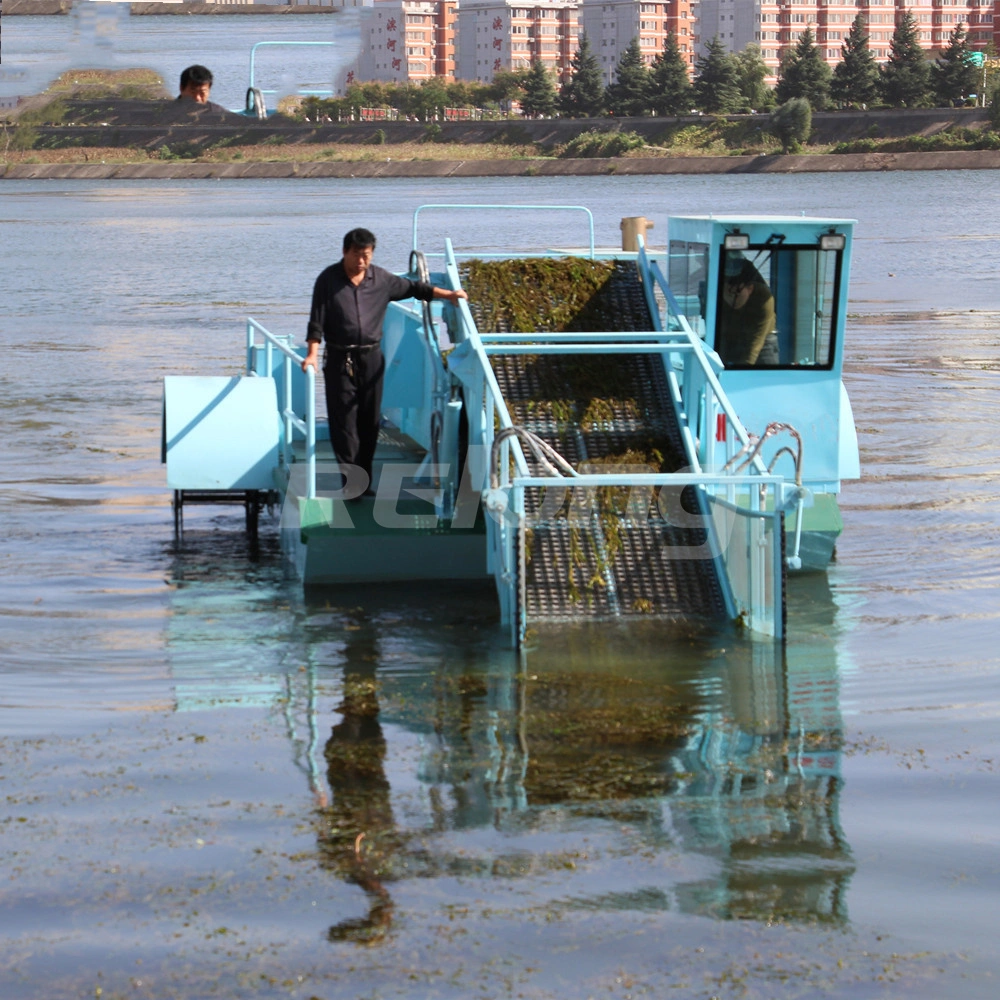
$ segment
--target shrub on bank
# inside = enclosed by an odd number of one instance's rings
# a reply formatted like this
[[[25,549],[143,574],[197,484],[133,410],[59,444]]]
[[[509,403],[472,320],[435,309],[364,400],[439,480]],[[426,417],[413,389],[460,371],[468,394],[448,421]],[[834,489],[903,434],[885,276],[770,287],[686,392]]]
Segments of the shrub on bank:
[[[592,129],[575,137],[559,149],[556,154],[560,158],[606,158],[620,156],[630,151],[642,148],[646,145],[645,140],[635,132],[611,131],[604,131],[597,129]]]
[[[880,152],[934,152],[974,150],[1000,150],[1000,133],[991,130],[962,127],[953,127],[931,136],[916,135],[902,138],[877,140],[870,138],[862,138],[840,142],[829,151],[834,154]]]
[[[772,132],[780,142],[784,153],[799,153],[808,141],[811,131],[812,109],[809,101],[803,97],[794,97],[781,105],[771,114],[770,127]]]
[[[101,69],[80,69],[63,72],[49,87],[47,92],[83,99],[100,99],[111,97],[126,99],[162,99],[172,96],[167,90],[161,76],[153,71],[146,69],[107,70]]]

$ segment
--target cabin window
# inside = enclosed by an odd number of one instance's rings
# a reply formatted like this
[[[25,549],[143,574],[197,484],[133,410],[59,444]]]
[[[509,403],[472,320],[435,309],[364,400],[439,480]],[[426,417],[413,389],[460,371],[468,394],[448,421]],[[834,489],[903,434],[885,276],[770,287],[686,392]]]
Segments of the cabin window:
[[[727,368],[800,368],[829,369],[832,364],[842,250],[822,250],[817,246],[785,246],[778,243],[749,247],[746,251],[723,250],[720,265],[719,291],[717,300],[714,347]]]
[[[704,321],[705,313],[707,278],[709,263],[709,244],[683,241],[671,241],[669,245],[668,272],[668,283],[675,297],[680,314],[684,316],[695,333],[704,340],[706,330]],[[672,309],[668,311],[668,330],[680,329],[680,324]]]

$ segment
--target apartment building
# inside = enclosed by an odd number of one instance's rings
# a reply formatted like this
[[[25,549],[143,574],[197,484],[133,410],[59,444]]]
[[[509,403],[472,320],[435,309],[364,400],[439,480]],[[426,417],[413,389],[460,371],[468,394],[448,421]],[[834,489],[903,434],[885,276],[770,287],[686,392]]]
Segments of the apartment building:
[[[434,77],[454,79],[455,25],[456,0],[377,0],[370,6],[364,6],[360,13],[360,50],[352,65],[345,69],[344,86],[357,81],[377,81],[397,83],[418,83]]]
[[[674,31],[682,56],[693,67],[695,56],[695,29],[690,0],[583,0],[580,10],[581,29],[586,35],[604,73],[606,83],[613,82],[615,69],[624,51],[634,38],[638,38],[644,62],[649,65],[663,49],[668,33]]]
[[[794,47],[805,30],[812,29],[817,45],[832,68],[840,61],[843,43],[857,14],[862,13],[867,20],[871,52],[880,63],[888,58],[897,19],[907,9],[916,19],[921,46],[931,53],[945,49],[956,24],[965,22],[970,43],[974,49],[985,49],[994,39],[994,0],[860,0],[856,2],[806,0],[695,0],[692,12],[697,21],[696,55],[702,55],[713,37],[718,36],[728,52],[740,52],[751,42],[760,45],[763,59],[774,77],[784,52]]]
[[[457,15],[456,74],[459,79],[484,83],[489,83],[497,72],[528,69],[538,60],[560,80],[568,79],[571,71],[571,59],[577,48],[578,25],[578,0],[461,0]]]

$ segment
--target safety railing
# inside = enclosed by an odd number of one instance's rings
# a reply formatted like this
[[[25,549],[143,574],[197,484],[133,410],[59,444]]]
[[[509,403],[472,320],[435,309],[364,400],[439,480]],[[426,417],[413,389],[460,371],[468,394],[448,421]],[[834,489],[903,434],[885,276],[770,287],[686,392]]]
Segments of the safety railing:
[[[275,350],[282,356],[282,408],[279,415],[282,422],[282,462],[288,471],[294,459],[293,452],[294,431],[298,431],[305,439],[305,455],[306,473],[305,496],[310,499],[316,498],[316,410],[315,369],[310,366],[305,370],[305,420],[298,417],[293,408],[293,373],[296,366],[300,366],[303,359],[290,345],[291,337],[274,335],[253,318],[247,317],[246,347],[247,353],[246,366],[247,374],[275,378]],[[263,366],[259,371],[255,363],[255,354],[259,347],[263,347]],[[257,343],[258,333],[263,339],[263,345]]]
[[[539,487],[586,491],[611,487],[679,490],[689,485],[699,489],[704,500],[707,555],[723,566],[720,579],[728,613],[755,632],[781,638],[784,629],[782,587],[783,511],[789,499],[785,478],[771,473],[754,449],[754,443],[729,401],[717,377],[718,366],[690,326],[659,269],[640,242],[638,261],[653,327],[649,332],[525,333],[479,333],[466,303],[459,303],[457,339],[466,339],[462,380],[472,379],[471,391],[467,388],[470,440],[483,442],[482,455],[494,454],[488,468],[479,470],[478,482],[493,481],[486,495],[490,570],[497,581],[502,621],[509,627],[514,644],[522,642],[526,626],[524,616],[525,536],[531,527],[525,514],[525,490]],[[518,429],[514,426],[488,358],[498,354],[652,354],[661,356],[690,468],[682,473],[531,476]],[[459,287],[457,254],[446,240],[445,266],[454,287]],[[725,465],[747,455],[740,475],[726,470]],[[668,322],[664,324],[656,297],[657,288],[666,302]]]
[[[432,304],[429,300],[421,303],[421,324],[419,328],[433,374],[433,390],[429,433],[431,468],[438,470],[441,465],[441,441],[444,430],[444,413],[449,395],[449,384],[446,372]],[[415,248],[410,251],[409,273],[424,283],[431,283],[431,276],[427,265],[426,254]],[[441,499],[439,506],[443,513],[451,513],[453,497]],[[435,476],[435,485],[440,485],[440,477]]]
[[[278,46],[289,47],[314,47],[318,46],[333,47],[336,43],[332,41],[261,41],[252,46],[250,54],[248,90],[255,89],[265,95],[275,95],[279,92],[274,89],[264,89],[256,87],[255,78],[255,63],[257,50],[261,48]],[[326,88],[299,88],[297,92],[301,95],[310,96],[333,97],[333,90]]]
[[[651,259],[645,248],[643,237],[639,235],[638,265],[650,313],[655,328],[660,331],[671,328],[688,347],[679,366],[667,365],[667,376],[676,399],[682,408],[682,431],[685,435],[693,468],[698,471],[704,468],[710,471],[721,468],[742,450],[750,450],[753,442],[731,404],[717,377],[722,365],[713,361],[701,340],[693,330],[678,303],[657,262]],[[767,474],[768,470],[761,459],[755,456],[752,466],[757,473]],[[658,288],[666,304],[666,317],[662,316],[655,294]],[[713,442],[724,445],[721,460],[715,452]],[[683,383],[677,379],[676,367],[682,370]],[[672,348],[674,358],[680,353]]]
[[[681,358],[676,351],[672,359],[681,363],[667,365],[667,377],[683,411],[682,432],[694,458],[691,467],[719,471],[750,469],[759,474],[771,474],[778,458],[787,453],[794,461],[795,477],[794,486],[787,484],[775,502],[782,508],[794,503],[798,513],[792,550],[787,559],[790,568],[801,568],[800,550],[803,513],[808,494],[802,485],[802,440],[797,431],[788,424],[771,423],[759,437],[750,434],[739,419],[718,379],[721,364],[711,359],[699,336],[694,332],[656,261],[649,258],[640,234],[638,261],[650,313],[658,329],[671,328],[684,333],[692,349],[688,356]],[[761,457],[761,446],[766,438],[784,430],[796,441],[796,448],[781,447],[768,466]],[[662,294],[666,308],[665,317],[661,316],[655,296],[656,289]],[[733,480],[726,486],[729,503],[735,502],[736,492]],[[676,370],[679,366],[683,379],[678,382]]]
[[[581,213],[586,217],[588,235],[585,256],[593,260],[595,256],[594,220],[590,210],[582,206],[558,205],[500,205],[446,204],[423,204],[414,211],[412,227],[412,249],[416,250],[420,246],[418,237],[420,216],[425,212],[442,210],[452,213],[457,211],[502,212],[507,215],[513,212],[528,211],[534,212]],[[481,250],[460,252],[465,256],[474,256],[485,259],[492,258],[508,259],[519,255],[508,250],[500,252],[489,252]],[[454,247],[442,253],[428,254],[426,256],[443,257],[455,256]],[[529,256],[546,256],[545,252],[533,252]]]
[[[679,490],[692,485],[704,491],[708,513],[700,522],[706,533],[706,547],[690,557],[720,560],[726,570],[720,577],[728,614],[754,631],[781,638],[783,631],[781,591],[781,502],[784,477],[770,474],[759,460],[751,461],[745,474],[707,473],[694,460],[690,471],[678,473],[574,475],[532,476],[522,446],[523,429],[515,427],[489,360],[492,354],[633,354],[684,355],[705,371],[705,382],[716,395],[721,409],[749,442],[715,377],[704,351],[689,329],[644,332],[532,333],[479,333],[465,301],[457,308],[465,346],[450,367],[465,383],[470,439],[484,445],[477,453],[488,466],[473,471],[475,481],[491,483],[485,494],[488,542],[488,568],[496,580],[503,623],[508,627],[513,645],[522,643],[527,625],[524,613],[525,537],[531,526],[525,512],[525,490],[534,488],[590,490],[618,487]],[[746,497],[745,506],[713,496],[713,490]],[[696,456],[696,444],[682,418],[689,455]],[[446,265],[457,281],[457,265],[449,245]],[[570,508],[585,509],[587,504],[570,504]],[[671,391],[680,396],[676,382]]]

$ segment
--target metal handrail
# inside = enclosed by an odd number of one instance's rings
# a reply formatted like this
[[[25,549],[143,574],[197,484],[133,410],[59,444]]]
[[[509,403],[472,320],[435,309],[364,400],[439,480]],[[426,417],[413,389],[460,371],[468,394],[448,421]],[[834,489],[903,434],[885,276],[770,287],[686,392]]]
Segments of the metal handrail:
[[[619,487],[653,488],[699,486],[711,494],[725,486],[733,500],[738,489],[747,505],[725,504],[752,521],[779,523],[785,477],[771,473],[757,457],[744,475],[705,471],[699,466],[695,441],[685,419],[680,422],[694,470],[675,473],[604,472],[564,475],[558,455],[545,455],[541,475],[530,474],[521,445],[521,428],[515,427],[489,359],[499,354],[620,353],[660,354],[685,353],[697,360],[691,370],[700,372],[706,385],[741,436],[749,440],[712,369],[712,362],[690,326],[682,320],[679,330],[664,331],[654,302],[650,302],[654,331],[590,333],[479,333],[467,302],[458,302],[458,335],[466,344],[478,380],[472,399],[477,431],[489,450],[488,485],[482,495],[490,516],[487,520],[489,570],[497,580],[502,619],[510,628],[514,644],[523,639],[524,620],[521,613],[524,596],[518,581],[523,581],[523,543],[529,524],[525,509],[525,491],[530,488],[577,489]],[[458,285],[458,264],[450,240],[445,241],[445,268],[450,281]],[[674,404],[683,405],[677,379],[669,364],[664,364]],[[652,276],[642,247],[641,260],[647,297],[660,275]],[[734,616],[740,606],[725,577],[725,604]],[[711,522],[707,528],[713,552],[721,559]],[[773,508],[768,511],[767,492],[774,494]],[[702,436],[712,421],[703,415]]]
[[[253,318],[247,317],[247,375],[256,374],[253,368],[253,351],[257,345],[255,334],[260,333],[264,337],[265,355],[265,377],[273,377],[273,350],[277,348],[286,358],[283,383],[285,407],[280,415],[283,422],[283,462],[287,470],[292,463],[293,430],[297,430],[306,437],[306,499],[316,498],[316,414],[315,370],[312,366],[306,367],[306,413],[304,421],[297,416],[291,406],[292,392],[292,362],[302,365],[303,357],[287,345],[288,337],[274,335]]]
[[[425,345],[431,363],[433,375],[433,393],[429,432],[431,463],[433,470],[440,467],[440,447],[444,424],[444,412],[448,394],[448,383],[438,334],[431,301],[426,300],[421,303],[420,311]],[[425,254],[417,249],[411,249],[408,265],[408,273],[415,274],[418,280],[426,284],[430,284],[430,275]],[[441,480],[436,479],[434,484],[439,485]]]
[[[412,249],[418,249],[418,225],[420,213],[429,210],[446,210],[451,211],[464,210],[487,211],[568,211],[584,213],[587,217],[589,230],[589,259],[595,259],[595,244],[593,215],[589,209],[583,206],[557,205],[502,205],[448,204],[423,204],[414,211],[412,227]],[[518,255],[507,252],[502,254],[476,253],[480,257],[500,256],[507,258]]]
[[[253,45],[250,52],[249,81],[248,87],[256,89],[262,93],[271,94],[278,93],[276,89],[265,90],[255,86],[255,55],[258,48],[266,46],[333,46],[337,43],[330,41],[261,41]],[[333,96],[333,91],[329,89],[314,89],[304,88],[298,90],[299,93],[314,96]]]
[[[649,259],[640,233],[638,260],[648,303],[655,322],[662,325],[653,297],[653,283],[658,286],[666,299],[668,308],[673,314],[689,344],[697,364],[705,381],[742,447],[752,447],[751,436],[744,426],[728,398],[709,360],[704,346],[688,322],[657,263]],[[768,470],[762,459],[755,454],[753,465],[759,474],[766,475]]]

